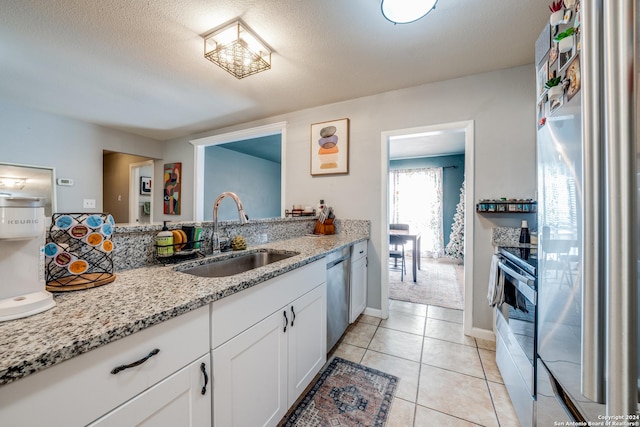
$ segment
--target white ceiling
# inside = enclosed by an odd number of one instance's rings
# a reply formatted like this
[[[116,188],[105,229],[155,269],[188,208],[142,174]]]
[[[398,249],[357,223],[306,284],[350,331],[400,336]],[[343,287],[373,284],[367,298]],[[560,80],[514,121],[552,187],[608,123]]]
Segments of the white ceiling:
[[[396,26],[382,18],[379,0],[6,0],[0,2],[0,101],[17,104],[119,129],[160,140],[186,135],[316,106],[452,78],[533,63],[534,42],[548,18],[547,0],[439,0],[435,11],[415,23]],[[270,70],[239,80],[203,58],[203,35],[238,16],[274,49]]]
[[[389,160],[395,160],[439,156],[463,154],[465,151],[465,134],[464,129],[455,129],[457,130],[437,131],[424,133],[403,135],[390,138],[389,147]]]

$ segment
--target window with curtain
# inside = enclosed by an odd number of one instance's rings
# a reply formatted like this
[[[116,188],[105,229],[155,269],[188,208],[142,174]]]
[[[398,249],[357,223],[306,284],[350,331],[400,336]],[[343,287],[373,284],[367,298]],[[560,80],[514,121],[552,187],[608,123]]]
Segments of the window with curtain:
[[[442,174],[443,168],[418,168],[416,169],[403,169],[390,171],[389,181],[390,195],[390,223],[402,223],[409,224],[411,231],[419,231],[421,235],[421,256],[437,258],[443,255],[444,251],[442,201],[443,197]]]

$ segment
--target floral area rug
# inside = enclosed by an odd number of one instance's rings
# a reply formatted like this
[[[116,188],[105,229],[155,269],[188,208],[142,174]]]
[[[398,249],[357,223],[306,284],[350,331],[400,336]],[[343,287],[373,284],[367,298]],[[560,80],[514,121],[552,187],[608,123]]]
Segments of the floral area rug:
[[[308,390],[304,396],[278,426],[291,427],[347,426],[351,427],[362,426],[384,426],[388,416],[393,396],[399,380],[397,377],[361,365],[335,356],[325,367],[314,384]]]
[[[464,306],[464,266],[447,260],[447,259],[436,260],[421,258],[421,270],[418,269],[417,282],[413,282],[411,258],[406,259],[407,271],[402,282],[399,269],[395,270],[389,269],[389,298],[397,300],[463,310]]]

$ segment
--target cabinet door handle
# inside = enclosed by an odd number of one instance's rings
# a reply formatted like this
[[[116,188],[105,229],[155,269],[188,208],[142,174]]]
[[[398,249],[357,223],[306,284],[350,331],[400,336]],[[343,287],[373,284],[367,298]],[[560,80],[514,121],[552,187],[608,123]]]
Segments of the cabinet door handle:
[[[288,323],[288,319],[287,315],[286,310],[284,311],[283,312],[285,323],[283,332],[285,332],[285,334],[287,329]]]
[[[139,360],[127,365],[122,365],[115,368],[111,370],[111,374],[117,374],[120,372],[125,370],[142,364],[152,357],[158,354],[160,350],[156,348],[151,351],[148,355],[140,359]]]
[[[292,328],[294,325],[294,323],[296,316],[294,309],[294,306],[291,306],[292,317],[291,326]]]
[[[200,367],[202,373],[204,377],[204,386],[202,387],[201,394],[204,395],[206,394],[206,389],[208,382],[208,376],[206,370],[206,364],[203,362]]]

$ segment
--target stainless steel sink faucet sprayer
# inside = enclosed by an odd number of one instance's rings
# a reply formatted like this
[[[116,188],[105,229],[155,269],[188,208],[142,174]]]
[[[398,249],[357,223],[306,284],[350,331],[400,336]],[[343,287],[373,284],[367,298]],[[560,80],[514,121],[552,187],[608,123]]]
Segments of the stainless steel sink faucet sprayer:
[[[218,209],[221,201],[226,197],[230,197],[235,201],[238,211],[240,221],[241,225],[245,225],[249,219],[244,210],[242,203],[240,199],[235,193],[231,192],[224,192],[218,196],[213,206],[213,216],[214,226],[212,238],[212,249],[213,253],[220,253],[220,239],[218,231]]]

